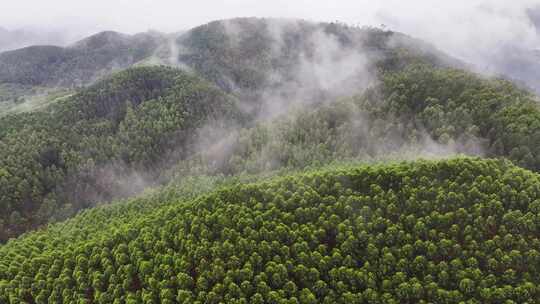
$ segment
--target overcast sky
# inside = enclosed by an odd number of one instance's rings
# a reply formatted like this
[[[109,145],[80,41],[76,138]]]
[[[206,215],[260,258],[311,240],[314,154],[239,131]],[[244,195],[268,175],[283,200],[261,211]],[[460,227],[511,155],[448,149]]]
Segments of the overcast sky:
[[[462,58],[482,57],[488,55],[491,48],[501,44],[514,44],[524,48],[540,49],[540,41],[538,31],[527,15],[527,9],[540,6],[540,0],[384,0],[380,1],[368,0],[220,0],[37,0],[0,0],[0,27],[11,28],[30,27],[51,30],[67,30],[80,36],[103,30],[113,30],[130,33],[144,31],[151,29],[167,32],[185,30],[212,20],[247,16],[300,18],[317,21],[332,21],[337,20],[351,24],[370,25],[378,26],[383,23],[390,29],[404,32],[429,41],[455,56]]]

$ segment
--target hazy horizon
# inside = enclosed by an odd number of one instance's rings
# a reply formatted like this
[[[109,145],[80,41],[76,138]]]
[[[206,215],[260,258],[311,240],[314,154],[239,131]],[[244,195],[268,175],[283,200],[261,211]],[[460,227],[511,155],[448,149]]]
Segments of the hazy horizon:
[[[397,0],[387,0],[376,3],[367,0],[315,1],[302,0],[298,1],[275,0],[273,1],[227,0],[222,1],[202,0],[191,2],[168,0],[95,0],[91,2],[86,1],[54,0],[44,1],[28,0],[6,2],[0,14],[0,28],[11,30],[23,29],[35,31],[81,33],[79,37],[106,30],[112,30],[131,34],[151,30],[163,32],[173,32],[185,30],[215,20],[242,17],[296,18],[325,22],[337,21],[357,25],[379,26],[383,24],[392,30],[400,31],[428,40],[436,34],[441,35],[462,36],[462,39],[490,32],[505,41],[510,36],[519,36],[529,43],[538,43],[538,33],[536,28],[540,20],[531,20],[531,16],[540,19],[540,2],[533,0],[508,1],[498,0],[459,0],[448,3],[439,1],[434,7],[435,1],[423,0],[416,0],[404,2]],[[535,14],[530,14],[530,10],[537,10]]]
[[[26,30],[15,35],[8,35],[3,39],[0,30],[0,51],[36,44],[67,45],[94,33],[109,30],[130,34],[152,30],[168,33],[188,30],[211,21],[239,17],[296,18],[319,22],[338,21],[352,25],[367,26],[376,26],[403,33],[424,40],[450,55],[474,65],[476,70],[488,73],[506,73],[514,71],[517,65],[527,69],[534,82],[540,76],[536,69],[530,66],[536,64],[540,47],[540,4],[538,0],[522,0],[509,2],[502,0],[461,0],[449,2],[422,0],[407,1],[389,0],[372,3],[366,0],[316,1],[294,1],[276,0],[272,1],[230,0],[221,1],[201,0],[194,2],[167,0],[108,0],[80,1],[58,0],[43,1],[31,0],[20,0],[7,2],[0,13],[0,28]],[[508,59],[519,60],[520,64],[508,64]],[[526,57],[525,63],[520,62]]]

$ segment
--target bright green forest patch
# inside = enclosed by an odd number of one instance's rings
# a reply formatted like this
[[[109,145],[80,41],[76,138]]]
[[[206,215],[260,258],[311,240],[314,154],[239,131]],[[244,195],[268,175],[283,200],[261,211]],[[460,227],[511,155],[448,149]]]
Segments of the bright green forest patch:
[[[339,169],[327,169],[289,175],[255,183],[234,184],[197,197],[172,194],[167,200],[171,202],[116,226],[113,232],[107,228],[108,217],[118,219],[123,217],[114,210],[134,207],[134,202],[90,210],[69,221],[9,242],[0,249],[0,301],[10,303],[360,303],[457,303],[470,300],[483,303],[515,303],[532,302],[539,297],[540,242],[539,238],[540,184],[538,175],[504,161],[459,158],[450,160],[405,162],[390,164],[351,166]],[[96,227],[86,240],[74,231]],[[68,233],[57,233],[64,225]],[[104,215],[93,218],[92,213]],[[106,225],[102,233],[98,227]]]

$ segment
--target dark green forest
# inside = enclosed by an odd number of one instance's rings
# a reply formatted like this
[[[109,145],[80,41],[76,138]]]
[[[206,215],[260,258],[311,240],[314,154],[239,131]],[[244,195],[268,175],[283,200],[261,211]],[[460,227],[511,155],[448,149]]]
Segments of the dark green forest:
[[[190,140],[190,133],[205,123],[238,116],[231,99],[201,79],[170,68],[158,68],[138,68],[119,73],[111,78],[102,81],[66,100],[54,105],[48,111],[9,116],[0,119],[0,155],[6,156],[0,160],[0,201],[5,211],[2,215],[0,228],[2,240],[40,226],[51,220],[63,219],[99,201],[106,201],[118,196],[127,196],[140,189],[132,185],[122,185],[123,179],[136,171],[146,173],[148,178],[154,177],[157,172],[155,166],[167,166],[161,160],[171,153],[176,157],[189,152],[176,149]]]
[[[130,36],[106,31],[65,48],[41,46],[0,53],[0,95],[24,106],[26,96],[44,88],[51,93],[46,104],[0,113],[0,303],[474,303],[535,303],[540,296],[538,221],[540,214],[540,111],[536,95],[506,79],[475,74],[463,63],[419,40],[392,31],[341,24],[273,19],[242,18],[212,22],[173,37],[151,32]]]
[[[505,157],[526,168],[539,170],[540,117],[536,103],[532,96],[503,80],[484,80],[463,71],[419,65],[388,74],[380,87],[370,89],[364,94],[340,100],[311,109],[294,109],[295,115],[279,118],[275,121],[250,123],[249,114],[240,114],[237,100],[204,81],[170,68],[139,68],[120,73],[54,106],[49,111],[10,116],[0,119],[0,154],[4,155],[0,180],[1,200],[6,209],[2,219],[2,239],[6,239],[51,221],[63,219],[98,202],[132,194],[141,187],[121,186],[135,174],[154,182],[168,179],[171,173],[164,174],[162,168],[172,166],[184,174],[195,172],[234,174],[245,172],[255,173],[282,168],[299,168],[341,160],[375,160],[382,155],[416,154],[428,140],[454,153],[483,154],[493,157]],[[216,140],[215,135],[195,132],[196,128],[207,124],[226,129],[231,126],[245,125],[226,136],[224,141],[225,149],[200,149],[201,141],[208,147]],[[407,86],[415,86],[415,91],[407,90]]]

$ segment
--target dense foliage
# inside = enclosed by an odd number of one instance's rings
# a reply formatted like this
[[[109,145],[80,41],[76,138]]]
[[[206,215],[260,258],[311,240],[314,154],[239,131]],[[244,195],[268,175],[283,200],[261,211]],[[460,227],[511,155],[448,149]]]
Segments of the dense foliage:
[[[82,214],[66,223],[51,226],[49,230],[32,233],[0,247],[0,301],[7,303],[366,303],[532,303],[539,297],[540,234],[538,220],[540,213],[540,182],[539,175],[501,161],[462,158],[442,161],[425,161],[313,171],[306,174],[292,175],[253,184],[238,184],[192,199],[177,197],[173,204],[165,204],[135,218],[130,213],[116,212],[137,205],[136,201],[107,208],[99,208]],[[107,225],[107,216],[116,221],[114,227]]]
[[[392,33],[375,30],[357,29],[335,24],[315,24],[304,22],[251,19],[236,19],[229,21],[215,22],[184,34],[178,41],[181,52],[178,59],[223,89],[234,92],[244,102],[241,111],[233,105],[233,100],[207,83],[173,69],[161,68],[135,68],[107,78],[66,98],[54,100],[54,104],[41,111],[9,115],[4,111],[0,120],[0,205],[5,211],[0,216],[0,242],[53,220],[63,219],[99,201],[107,201],[119,196],[130,195],[155,182],[161,168],[168,167],[181,159],[180,167],[190,167],[194,163],[182,161],[200,151],[211,152],[215,135],[200,139],[209,145],[192,140],[200,128],[213,120],[212,130],[224,129],[222,121],[231,120],[244,129],[250,127],[253,122],[242,118],[248,112],[253,119],[258,115],[257,108],[264,108],[260,90],[272,89],[290,96],[302,79],[296,77],[296,68],[305,54],[315,60],[320,39],[342,46],[349,52],[360,53],[366,51],[363,43],[370,44],[373,54],[382,50]],[[112,63],[115,69],[125,67],[151,55],[160,36],[151,34],[127,36],[111,32],[104,32],[81,41],[67,48],[38,46],[0,54],[0,78],[7,98],[23,94],[15,89],[33,90],[35,85],[75,85],[74,81],[87,80],[107,70]],[[233,173],[245,169],[241,162],[233,168],[218,168],[218,172]],[[196,167],[216,166],[230,161],[210,159]],[[304,93],[322,98],[316,84],[312,84]],[[280,50],[270,51],[279,37],[284,43]],[[224,79],[231,79],[231,86],[241,88],[235,91],[225,86]],[[269,80],[272,73],[283,75],[278,82]],[[246,107],[246,96],[254,97],[248,101],[253,107]],[[334,56],[343,54],[338,47]],[[235,151],[236,159],[244,157]],[[356,91],[362,89],[351,86]]]
[[[238,111],[231,99],[204,81],[174,69],[157,67],[153,68],[135,68],[118,74],[55,104],[46,111],[7,116],[0,119],[0,201],[3,211],[0,217],[0,241],[46,223],[52,219],[62,219],[101,200],[109,200],[117,196],[124,196],[141,190],[146,184],[144,177],[152,178],[159,168],[166,165],[161,159],[172,159],[169,154],[182,159],[184,153],[189,153],[188,144],[196,129],[209,122],[237,116]],[[185,151],[177,151],[177,146],[186,146]],[[146,176],[140,176],[136,171],[145,172]]]
[[[252,18],[236,18],[227,20],[215,21],[195,28],[180,36],[176,41],[180,50],[178,57],[180,63],[189,66],[227,92],[233,91],[240,95],[248,95],[249,99],[268,98],[268,91],[273,95],[281,94],[283,98],[298,98],[298,91],[302,94],[301,98],[305,100],[313,99],[319,101],[327,96],[334,89],[327,82],[337,77],[344,81],[336,89],[339,96],[345,96],[350,93],[357,93],[365,83],[370,74],[377,74],[377,68],[398,69],[418,61],[427,62],[435,66],[460,66],[460,62],[438,51],[432,46],[399,33],[366,27],[355,27],[337,23],[316,23],[300,20]],[[322,75],[330,71],[337,72],[329,77]],[[350,92],[345,88],[348,86],[357,87]],[[349,73],[343,71],[351,68],[358,69]]]
[[[401,72],[388,74],[384,79],[382,93],[385,102],[380,104],[378,96],[373,99],[369,106],[375,109],[380,117],[389,116],[402,117],[416,128],[425,128],[434,138],[443,142],[462,137],[475,137],[483,139],[482,150],[490,156],[504,156],[522,166],[536,171],[540,170],[540,111],[537,98],[529,93],[518,88],[509,81],[493,79],[488,80],[464,71],[451,69],[434,69],[425,65],[410,67]]]
[[[134,194],[149,186],[168,180],[171,175],[258,173],[281,168],[302,168],[336,161],[381,159],[391,157],[406,158],[420,154],[445,155],[459,153],[506,157],[525,168],[540,170],[540,113],[533,97],[506,81],[485,79],[465,71],[449,68],[460,64],[427,45],[401,34],[376,29],[351,27],[336,23],[318,24],[303,21],[242,18],[210,23],[187,32],[177,40],[180,62],[194,70],[191,75],[172,68],[152,67],[128,69],[105,79],[68,97],[55,99],[53,105],[38,111],[0,117],[0,207],[5,211],[0,216],[0,242],[51,221],[63,219],[99,202]],[[128,36],[106,32],[77,43],[68,49],[90,49],[103,51],[107,56],[98,56],[106,61],[117,56],[111,50],[126,50],[122,45],[154,35]],[[323,70],[335,64],[360,68],[334,87],[327,87],[320,81],[328,78],[308,78],[303,68],[315,66]],[[40,62],[48,52],[41,52],[27,61],[22,57],[9,63],[33,69],[32,59]],[[376,75],[379,81],[365,92],[365,73]],[[284,107],[286,114],[272,120],[275,107]],[[127,48],[145,58],[145,48],[133,46]],[[365,67],[354,62],[368,58]],[[13,52],[0,56],[15,56]]]
[[[385,158],[390,156],[400,158],[415,157],[419,154],[446,155],[458,153],[508,158],[519,165],[536,171],[540,169],[540,110],[534,96],[517,88],[509,82],[497,79],[483,79],[466,71],[421,65],[411,65],[399,71],[385,72],[380,85],[371,88],[364,93],[350,98],[344,98],[317,106],[292,108],[289,115],[269,121],[259,122],[247,128],[231,130],[224,139],[219,131],[217,138],[207,135],[209,142],[220,141],[219,149],[205,151],[197,161],[179,165],[192,168],[197,163],[208,166],[208,170],[229,173],[249,172],[254,173],[286,167],[299,168],[340,160],[357,159],[365,160]]]

